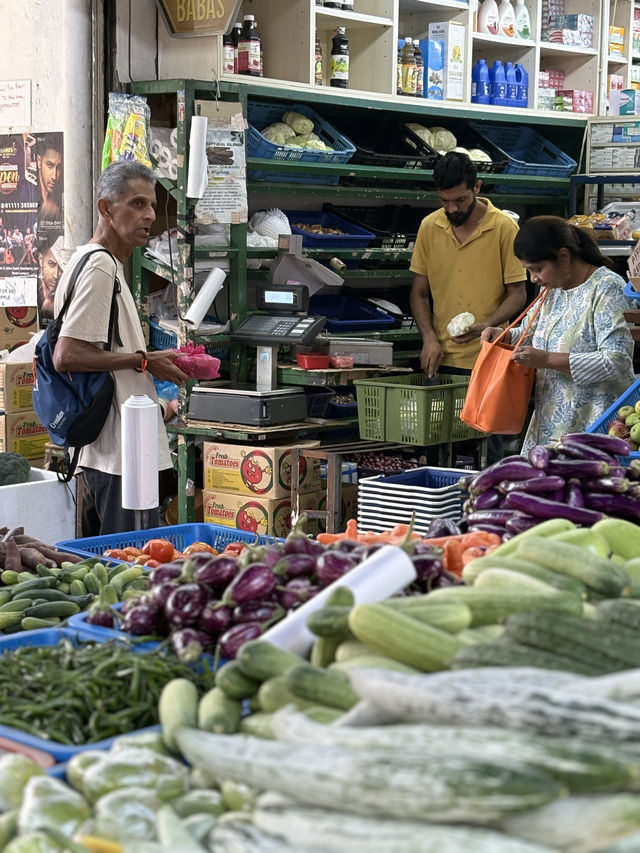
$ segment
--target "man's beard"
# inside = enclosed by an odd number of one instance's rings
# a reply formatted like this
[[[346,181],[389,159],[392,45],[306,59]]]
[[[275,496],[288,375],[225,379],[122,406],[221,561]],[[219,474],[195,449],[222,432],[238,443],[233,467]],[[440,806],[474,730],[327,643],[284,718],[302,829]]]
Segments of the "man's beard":
[[[469,219],[476,205],[476,197],[465,211],[457,211],[453,213],[445,212],[445,214],[450,223],[456,227],[465,224]]]

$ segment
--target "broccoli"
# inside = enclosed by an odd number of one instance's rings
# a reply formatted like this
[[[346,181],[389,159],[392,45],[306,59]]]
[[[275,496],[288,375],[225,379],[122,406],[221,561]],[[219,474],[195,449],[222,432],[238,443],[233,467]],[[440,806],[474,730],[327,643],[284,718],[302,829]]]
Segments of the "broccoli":
[[[29,462],[26,458],[19,454],[14,452],[2,452],[0,455],[0,486],[24,483],[30,479],[31,467]]]

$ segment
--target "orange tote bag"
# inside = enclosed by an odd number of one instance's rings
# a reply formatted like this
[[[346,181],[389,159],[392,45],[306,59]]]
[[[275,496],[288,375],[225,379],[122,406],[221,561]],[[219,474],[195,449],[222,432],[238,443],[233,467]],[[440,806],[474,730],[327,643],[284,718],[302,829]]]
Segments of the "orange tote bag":
[[[512,353],[521,346],[549,291],[544,288],[533,302],[492,342],[482,341],[481,349],[472,372],[460,418],[466,424],[480,431],[498,434],[517,434],[521,431],[527,414],[528,405],[535,376],[535,369],[520,365],[511,360]],[[504,343],[501,338],[518,323],[537,302],[537,307],[524,331],[515,345]]]

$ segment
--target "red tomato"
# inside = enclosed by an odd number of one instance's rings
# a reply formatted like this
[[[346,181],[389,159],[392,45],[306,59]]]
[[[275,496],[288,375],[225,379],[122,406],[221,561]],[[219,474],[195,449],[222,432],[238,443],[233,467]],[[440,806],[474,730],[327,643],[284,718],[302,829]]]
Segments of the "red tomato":
[[[131,562],[135,560],[137,556],[138,556],[142,553],[141,549],[137,548],[133,546],[128,546],[122,549],[124,555],[124,559]]]
[[[177,550],[174,550],[171,560],[175,560],[181,558],[183,555],[183,553]]]
[[[222,553],[232,556],[237,556],[243,551],[245,547],[244,543],[236,542],[232,542],[227,545]]]
[[[158,566],[162,565],[159,561],[152,558],[148,558],[144,564],[146,567],[152,569],[157,567]]]
[[[114,559],[126,561],[128,558],[124,551],[125,550],[115,548],[113,549],[108,549],[103,552],[103,557],[109,557]]]
[[[174,545],[166,539],[157,538],[149,540],[144,546],[143,552],[161,563],[169,562],[174,559]]]
[[[217,550],[207,543],[199,541],[193,543],[189,545],[183,549],[183,555],[187,556],[194,553],[201,552],[207,552],[215,555],[219,554]]]
[[[134,563],[137,565],[143,565],[150,568],[154,568],[161,564],[158,560],[151,557],[143,553],[136,557]]]

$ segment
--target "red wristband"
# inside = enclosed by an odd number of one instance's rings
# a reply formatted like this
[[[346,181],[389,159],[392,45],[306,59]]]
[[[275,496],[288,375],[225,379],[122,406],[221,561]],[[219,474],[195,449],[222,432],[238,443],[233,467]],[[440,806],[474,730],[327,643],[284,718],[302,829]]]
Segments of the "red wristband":
[[[138,368],[134,368],[136,372],[141,373],[145,375],[148,364],[148,360],[147,353],[138,349],[135,354],[139,354],[141,358],[140,367]]]

